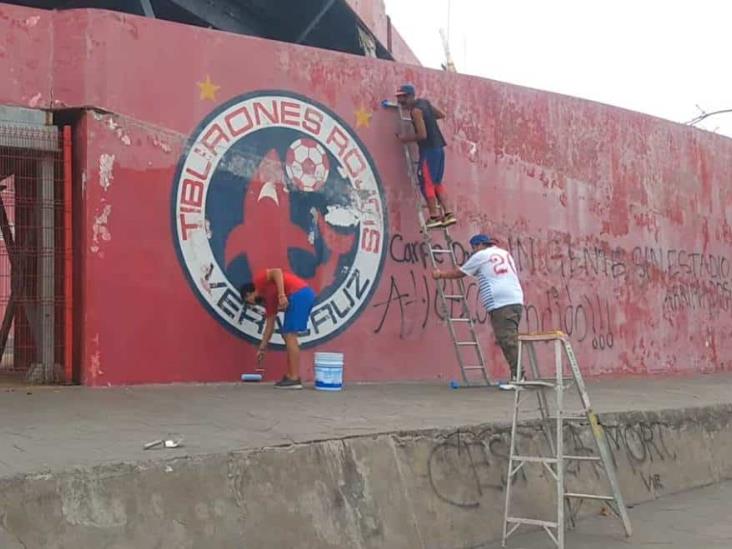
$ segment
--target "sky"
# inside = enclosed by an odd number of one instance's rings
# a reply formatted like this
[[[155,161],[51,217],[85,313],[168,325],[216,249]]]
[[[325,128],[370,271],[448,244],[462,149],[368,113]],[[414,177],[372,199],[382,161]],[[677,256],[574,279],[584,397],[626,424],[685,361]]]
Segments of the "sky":
[[[723,0],[385,0],[387,15],[425,66],[439,68],[446,58],[438,29],[443,28],[448,34],[452,58],[459,72],[584,98],[649,114],[684,124],[701,113],[697,105],[707,112],[732,108],[732,2]],[[732,113],[711,116],[696,126],[732,137]]]

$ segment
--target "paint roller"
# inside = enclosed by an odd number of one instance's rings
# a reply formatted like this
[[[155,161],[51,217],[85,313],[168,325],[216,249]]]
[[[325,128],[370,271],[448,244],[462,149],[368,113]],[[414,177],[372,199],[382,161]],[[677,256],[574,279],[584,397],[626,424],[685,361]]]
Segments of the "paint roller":
[[[258,373],[245,373],[241,375],[241,381],[246,382],[257,382],[262,381],[263,378],[262,374]]]
[[[264,369],[260,366],[262,365],[264,359],[264,355],[258,352],[257,359],[257,367],[255,373],[245,373],[241,375],[241,382],[258,382],[262,381]]]

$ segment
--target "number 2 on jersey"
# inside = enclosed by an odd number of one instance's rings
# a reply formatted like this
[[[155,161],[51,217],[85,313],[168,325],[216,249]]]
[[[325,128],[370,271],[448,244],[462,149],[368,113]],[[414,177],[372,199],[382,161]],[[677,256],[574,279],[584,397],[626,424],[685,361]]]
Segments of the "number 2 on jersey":
[[[489,260],[493,265],[493,270],[496,275],[503,275],[508,273],[509,268],[505,266],[506,264],[506,259],[508,260],[508,264],[510,268],[515,274],[516,270],[511,257],[504,258],[503,255],[495,254],[490,256]]]

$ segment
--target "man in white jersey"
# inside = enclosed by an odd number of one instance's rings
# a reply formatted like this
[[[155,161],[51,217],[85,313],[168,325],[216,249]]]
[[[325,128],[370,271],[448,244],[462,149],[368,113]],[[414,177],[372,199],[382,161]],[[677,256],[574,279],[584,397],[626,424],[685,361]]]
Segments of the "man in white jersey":
[[[490,235],[478,234],[469,239],[473,254],[459,269],[443,272],[437,270],[433,272],[433,279],[455,279],[471,276],[477,277],[479,282],[479,297],[482,304],[489,313],[495,337],[509,365],[512,379],[516,379],[518,356],[518,330],[523,308],[523,293],[512,258],[509,252],[498,247]]]

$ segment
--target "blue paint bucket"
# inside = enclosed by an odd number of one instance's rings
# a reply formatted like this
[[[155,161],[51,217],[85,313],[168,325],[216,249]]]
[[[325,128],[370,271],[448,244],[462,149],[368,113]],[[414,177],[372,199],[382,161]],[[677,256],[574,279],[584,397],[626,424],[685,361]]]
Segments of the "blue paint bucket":
[[[341,391],[343,383],[343,369],[344,357],[343,353],[316,352],[314,358],[314,363],[315,381],[314,385],[316,390],[329,391]]]

